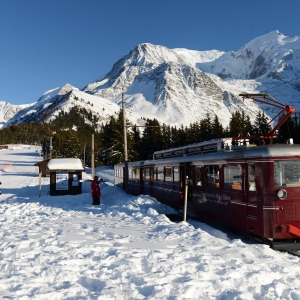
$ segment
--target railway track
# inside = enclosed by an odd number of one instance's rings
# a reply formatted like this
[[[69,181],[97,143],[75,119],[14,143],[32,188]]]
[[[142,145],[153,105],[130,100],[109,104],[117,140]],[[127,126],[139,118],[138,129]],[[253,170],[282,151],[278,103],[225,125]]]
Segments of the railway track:
[[[300,251],[284,251],[292,255],[300,257]]]
[[[264,242],[261,238],[247,235],[246,236],[244,232],[238,233],[233,230],[218,224],[214,223],[208,222],[205,220],[201,220],[198,216],[193,213],[192,207],[188,206],[187,210],[187,222],[189,221],[188,220],[192,220],[200,222],[203,222],[213,227],[214,228],[231,235],[239,238],[247,243],[251,243],[264,244],[268,245],[275,251],[285,252],[291,254],[291,255],[300,257],[300,249],[299,251],[295,250],[281,249],[274,249],[272,246],[271,242]],[[175,222],[179,222],[183,221],[184,216],[184,212],[183,209],[177,210],[177,214],[172,214],[166,215],[171,221]]]

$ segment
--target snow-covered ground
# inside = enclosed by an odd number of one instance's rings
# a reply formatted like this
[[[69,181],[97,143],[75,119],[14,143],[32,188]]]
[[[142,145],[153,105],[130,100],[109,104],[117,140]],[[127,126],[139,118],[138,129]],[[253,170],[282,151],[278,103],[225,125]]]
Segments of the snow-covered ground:
[[[36,147],[20,147],[14,150],[0,151],[2,194],[0,200],[0,299],[7,299],[153,299],[300,299],[300,259],[285,253],[273,251],[265,245],[247,243],[226,234],[200,222],[193,221],[173,223],[163,214],[174,212],[171,208],[159,203],[149,196],[130,196],[112,185],[112,170],[108,168],[98,168],[95,173],[108,181],[101,183],[102,194],[100,207],[91,206],[90,181],[83,182],[83,194],[74,196],[49,196],[49,178],[43,178],[42,195],[38,196],[39,179],[32,166],[41,159],[36,151]],[[84,179],[88,180],[90,176],[84,172]]]

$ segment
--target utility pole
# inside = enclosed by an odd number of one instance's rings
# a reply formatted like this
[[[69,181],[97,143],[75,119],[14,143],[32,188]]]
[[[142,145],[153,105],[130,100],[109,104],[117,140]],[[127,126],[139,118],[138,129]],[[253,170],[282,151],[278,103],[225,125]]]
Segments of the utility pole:
[[[94,160],[94,134],[92,134],[92,142],[91,157],[91,178],[93,181],[95,174],[95,172],[94,167],[95,169]]]
[[[86,142],[84,145],[84,167],[86,164],[85,165],[86,156]]]
[[[49,148],[50,148],[49,158],[52,159],[52,149],[53,151],[52,142],[52,137],[50,137],[50,144]]]
[[[187,209],[188,193],[189,183],[189,178],[190,177],[186,176],[185,185],[185,193],[184,208],[184,216],[183,221],[187,222],[186,221]]]
[[[128,192],[128,159],[127,142],[127,133],[126,116],[126,110],[125,106],[124,93],[122,93],[122,101],[123,119],[124,137],[124,155],[125,165],[124,176],[125,190],[127,194]]]

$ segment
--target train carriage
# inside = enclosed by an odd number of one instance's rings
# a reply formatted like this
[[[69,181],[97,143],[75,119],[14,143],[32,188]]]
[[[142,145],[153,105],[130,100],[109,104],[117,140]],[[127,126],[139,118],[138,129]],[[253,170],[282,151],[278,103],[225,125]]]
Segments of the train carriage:
[[[179,209],[183,206],[185,194],[185,177],[189,177],[188,196],[188,205],[197,216],[211,220],[254,235],[272,242],[274,248],[281,249],[300,249],[300,145],[286,144],[269,145],[253,147],[249,145],[233,147],[224,146],[224,139],[210,141],[210,145],[216,146],[205,149],[201,144],[197,145],[198,153],[190,149],[196,146],[183,147],[182,156],[178,156],[178,151],[160,151],[154,154],[154,159],[142,162],[128,162],[128,168],[129,172],[128,191],[135,194],[142,193],[150,195],[162,202]],[[115,168],[115,183],[124,189],[124,170],[124,164],[117,164]],[[140,168],[138,175],[136,170],[131,177],[130,170]],[[204,146],[209,144],[204,142]]]

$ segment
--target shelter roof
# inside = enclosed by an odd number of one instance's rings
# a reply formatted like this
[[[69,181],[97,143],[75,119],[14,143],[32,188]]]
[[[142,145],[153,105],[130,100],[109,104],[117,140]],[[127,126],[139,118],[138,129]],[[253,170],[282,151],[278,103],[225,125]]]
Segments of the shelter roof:
[[[84,171],[85,169],[82,162],[79,158],[55,158],[57,159],[52,159],[49,161],[47,166],[49,170],[75,170]]]

